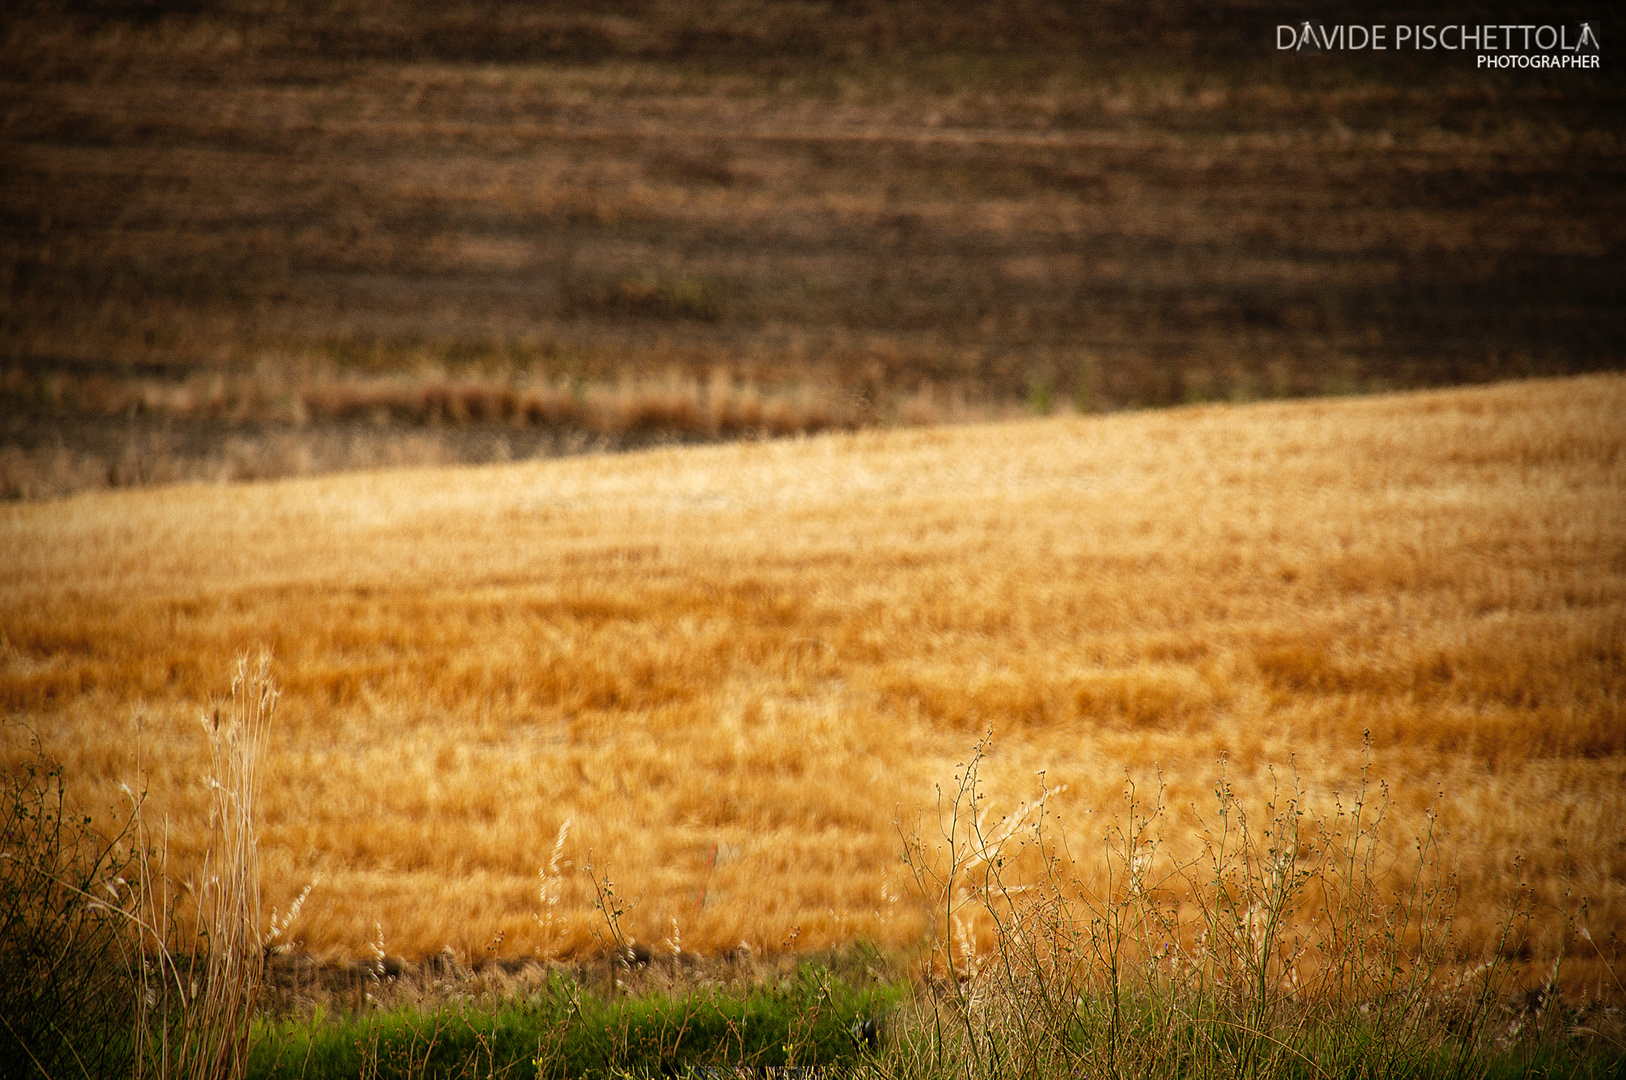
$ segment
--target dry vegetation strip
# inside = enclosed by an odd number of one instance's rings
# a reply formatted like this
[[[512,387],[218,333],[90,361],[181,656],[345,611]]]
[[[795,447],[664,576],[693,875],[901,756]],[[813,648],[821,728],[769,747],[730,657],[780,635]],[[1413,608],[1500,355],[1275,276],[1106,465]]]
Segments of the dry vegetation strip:
[[[264,844],[266,902],[282,906],[319,875],[294,934],[314,950],[363,955],[380,928],[391,953],[522,953],[591,949],[588,860],[636,902],[627,925],[655,947],[677,927],[685,949],[806,947],[859,935],[901,944],[920,932],[920,913],[902,895],[895,816],[910,820],[988,726],[998,735],[984,771],[997,804],[1030,797],[1042,768],[1074,852],[1092,852],[1130,777],[1167,784],[1169,849],[1193,851],[1191,807],[1207,802],[1222,756],[1243,800],[1258,808],[1270,776],[1296,770],[1313,804],[1353,790],[1369,732],[1374,771],[1394,797],[1388,826],[1399,851],[1437,802],[1449,860],[1464,888],[1457,929],[1469,943],[1487,943],[1517,882],[1529,881],[1539,908],[1527,954],[1551,956],[1567,903],[1606,952],[1626,933],[1626,429],[1626,379],[1593,377],[1322,403],[1270,404],[936,430],[877,432],[490,467],[107,494],[4,508],[0,536],[3,706],[67,763],[80,801],[103,806],[135,771],[133,715],[155,800],[174,811],[171,845],[183,860],[201,843],[184,826],[204,804],[197,716],[236,651],[262,641],[273,648],[285,693],[266,766]],[[1593,990],[1602,975],[1580,954],[1569,971]],[[568,819],[556,877],[538,880]]]

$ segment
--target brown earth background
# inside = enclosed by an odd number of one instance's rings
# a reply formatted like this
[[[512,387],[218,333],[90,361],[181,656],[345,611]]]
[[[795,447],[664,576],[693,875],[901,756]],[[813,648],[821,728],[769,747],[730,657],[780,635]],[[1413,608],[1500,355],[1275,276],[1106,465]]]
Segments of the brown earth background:
[[[24,499],[97,486],[312,473],[357,466],[488,461],[599,448],[997,416],[1401,388],[1620,368],[1624,332],[1622,88],[1597,9],[1540,4],[1541,23],[1592,21],[1606,48],[1598,71],[1482,73],[1464,53],[1293,55],[1276,50],[1276,27],[1307,15],[1288,4],[414,4],[110,3],[7,5],[0,70],[0,491]],[[1327,24],[1416,22],[1409,8],[1378,4],[1317,7]],[[1490,5],[1431,10],[1436,21],[1531,21]]]

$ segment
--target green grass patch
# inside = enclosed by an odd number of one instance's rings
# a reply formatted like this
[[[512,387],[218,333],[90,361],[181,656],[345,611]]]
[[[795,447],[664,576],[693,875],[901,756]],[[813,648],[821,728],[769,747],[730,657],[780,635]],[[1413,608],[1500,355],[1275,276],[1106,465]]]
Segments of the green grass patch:
[[[563,1077],[676,1074],[707,1066],[840,1065],[858,1063],[866,1049],[854,1028],[887,1015],[907,992],[896,985],[856,989],[819,966],[805,965],[781,984],[733,991],[712,988],[631,998],[603,998],[560,976],[545,987],[495,1006],[455,1005],[336,1017],[318,1013],[303,1019],[262,1022],[255,1027],[249,1075],[257,1080],[290,1080],[294,1078],[518,1076]]]

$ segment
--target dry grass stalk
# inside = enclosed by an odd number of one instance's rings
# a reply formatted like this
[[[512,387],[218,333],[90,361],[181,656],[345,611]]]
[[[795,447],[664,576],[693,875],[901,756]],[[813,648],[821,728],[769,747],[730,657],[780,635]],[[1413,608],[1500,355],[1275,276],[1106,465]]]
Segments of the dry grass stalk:
[[[138,850],[138,886],[134,893],[132,920],[137,929],[140,991],[137,1024],[137,1076],[207,1080],[237,1080],[247,1074],[249,1026],[263,974],[264,951],[260,928],[261,889],[257,831],[260,770],[278,693],[270,676],[270,656],[263,651],[255,664],[239,657],[229,701],[215,706],[201,719],[211,758],[205,781],[209,792],[208,845],[180,897],[170,879],[167,828],[153,855],[153,838],[139,798],[134,801]]]
[[[1165,843],[1173,823],[1161,788],[1148,795],[1126,776],[1123,806],[1100,835],[1099,850],[1072,848],[1044,811],[1056,789],[1044,789],[997,820],[980,778],[994,747],[985,737],[939,797],[935,815],[904,836],[905,860],[932,925],[925,971],[932,992],[909,1004],[891,1055],[898,1076],[1257,1075],[1342,1075],[1354,1065],[1380,1075],[1451,1075],[1496,1046],[1504,1052],[1537,1016],[1503,1004],[1515,963],[1505,946],[1528,922],[1527,895],[1506,909],[1497,940],[1469,944],[1456,935],[1453,916],[1462,897],[1441,853],[1432,814],[1406,851],[1392,848],[1382,827],[1390,795],[1366,777],[1331,811],[1314,810],[1294,782],[1276,784],[1257,819],[1222,775],[1201,825],[1203,850],[1189,861],[1169,856]],[[1618,1024],[1595,999],[1589,1008],[1604,1028],[1570,1031],[1601,1049],[1618,1035]],[[1559,959],[1536,993],[1538,1003],[1553,995]]]

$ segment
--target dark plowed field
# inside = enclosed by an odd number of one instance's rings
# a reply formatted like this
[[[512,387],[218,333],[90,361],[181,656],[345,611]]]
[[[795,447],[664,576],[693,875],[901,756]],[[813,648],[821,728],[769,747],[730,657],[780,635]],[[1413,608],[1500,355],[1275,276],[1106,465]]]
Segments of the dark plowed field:
[[[1303,18],[1287,5],[868,4],[659,5],[291,4],[273,9],[244,1],[188,11],[133,2],[34,7],[8,16],[0,75],[1,480],[12,497],[109,482],[308,471],[398,460],[467,460],[733,433],[702,415],[724,393],[816,396],[821,404],[765,431],[988,415],[1010,407],[1093,409],[1451,383],[1618,368],[1625,358],[1623,85],[1606,46],[1598,71],[1483,72],[1462,52],[1295,55],[1276,50],[1276,24]],[[527,413],[390,412],[323,418],[317,387],[353,381],[448,379],[520,387],[661,385],[696,398],[699,411]],[[1366,23],[1416,21],[1416,14],[1368,5],[1316,15]],[[1438,22],[1502,18],[1488,8],[1463,8]],[[1597,17],[1543,5],[1544,23]]]

